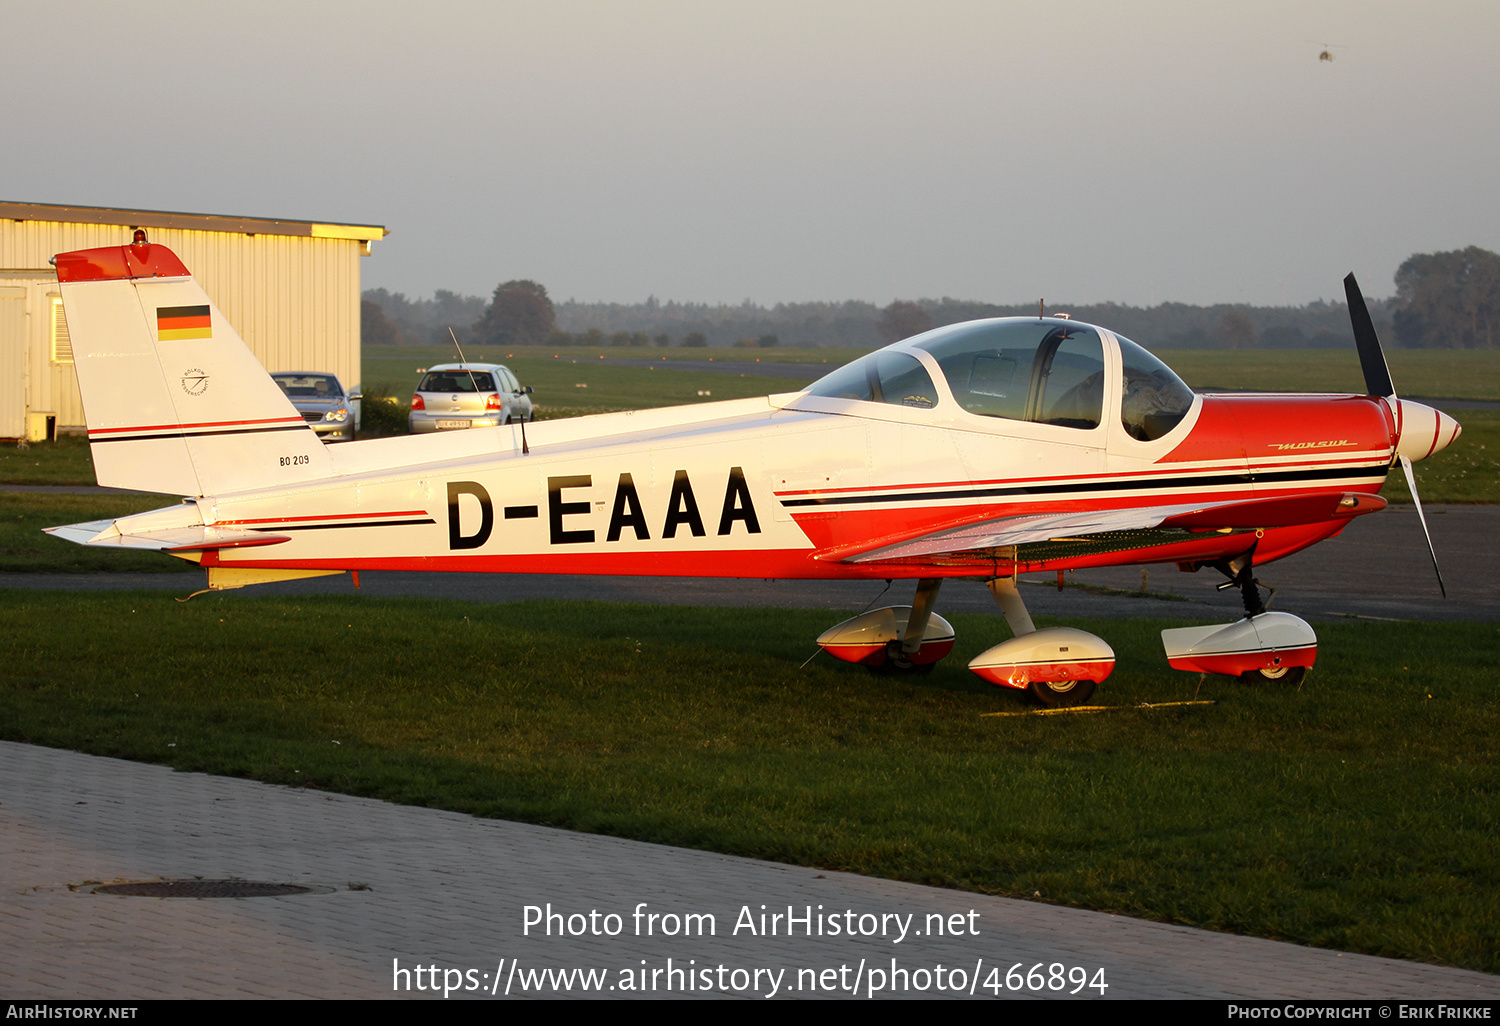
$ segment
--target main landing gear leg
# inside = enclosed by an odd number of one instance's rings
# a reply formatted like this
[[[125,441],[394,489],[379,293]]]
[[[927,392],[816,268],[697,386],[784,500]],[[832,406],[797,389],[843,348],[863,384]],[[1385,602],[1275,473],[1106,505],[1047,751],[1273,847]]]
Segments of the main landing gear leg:
[[[918,580],[916,592],[900,647],[900,653],[905,656],[910,656],[920,648],[942,583],[942,578],[930,578]]]
[[[924,643],[938,593],[942,583],[942,578],[919,579],[913,602],[907,617],[906,625],[900,639],[887,643],[886,663],[878,669],[901,672],[930,672],[935,666],[935,661],[918,658],[918,654]]]
[[[1102,639],[1074,628],[1036,628],[1018,591],[1016,577],[992,578],[987,586],[1016,637],[983,652],[968,665],[970,669],[984,679],[999,686],[1023,689],[1040,705],[1052,707],[1082,705],[1091,697],[1098,683],[1108,676],[1114,666],[1114,652]]]
[[[1253,559],[1254,547],[1240,556],[1214,564],[1215,568],[1230,579],[1219,585],[1217,590],[1225,590],[1232,587],[1239,587],[1247,617],[1254,617],[1265,613],[1267,608],[1260,595],[1259,582],[1255,580],[1253,568]]]
[[[986,584],[1015,636],[1033,633],[1036,629],[1017,588],[1016,577],[996,577]]]

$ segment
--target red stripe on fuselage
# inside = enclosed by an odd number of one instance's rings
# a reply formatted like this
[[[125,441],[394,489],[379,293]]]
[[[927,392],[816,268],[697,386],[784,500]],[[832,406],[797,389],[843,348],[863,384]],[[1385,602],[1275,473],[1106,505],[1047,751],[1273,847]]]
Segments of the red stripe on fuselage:
[[[265,524],[295,524],[326,521],[377,518],[403,516],[432,516],[426,509],[417,510],[369,513],[357,513],[314,515],[294,517],[274,517],[215,521],[215,526],[256,525]]]

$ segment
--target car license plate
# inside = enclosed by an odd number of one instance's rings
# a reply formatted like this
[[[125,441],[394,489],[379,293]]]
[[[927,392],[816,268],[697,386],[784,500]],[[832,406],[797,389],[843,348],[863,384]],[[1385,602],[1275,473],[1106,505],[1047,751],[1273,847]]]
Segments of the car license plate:
[[[463,429],[471,427],[471,421],[467,420],[437,420],[437,427],[440,429]]]

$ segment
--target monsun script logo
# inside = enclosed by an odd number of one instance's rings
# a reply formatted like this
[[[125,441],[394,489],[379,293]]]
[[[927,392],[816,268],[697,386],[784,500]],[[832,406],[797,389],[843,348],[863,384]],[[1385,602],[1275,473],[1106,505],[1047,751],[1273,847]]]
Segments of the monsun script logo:
[[[206,392],[208,381],[208,375],[200,368],[190,368],[185,370],[181,379],[181,386],[186,393],[192,396],[201,396]]]
[[[1349,446],[1355,444],[1348,440],[1324,440],[1326,441],[1308,442],[1284,443],[1277,444],[1273,443],[1272,447],[1280,451],[1314,449],[1321,448]]]

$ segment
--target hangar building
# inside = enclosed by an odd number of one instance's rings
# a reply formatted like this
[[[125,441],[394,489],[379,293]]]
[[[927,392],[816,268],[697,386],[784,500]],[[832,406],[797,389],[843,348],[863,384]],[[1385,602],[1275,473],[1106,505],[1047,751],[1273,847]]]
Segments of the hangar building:
[[[360,257],[388,233],[383,227],[137,210],[0,202],[0,438],[41,440],[54,431],[82,430],[85,425],[67,328],[54,271],[47,261],[59,252],[130,243],[135,228],[145,229],[150,242],[164,244],[177,253],[268,370],[332,371],[350,390],[360,382]]]

